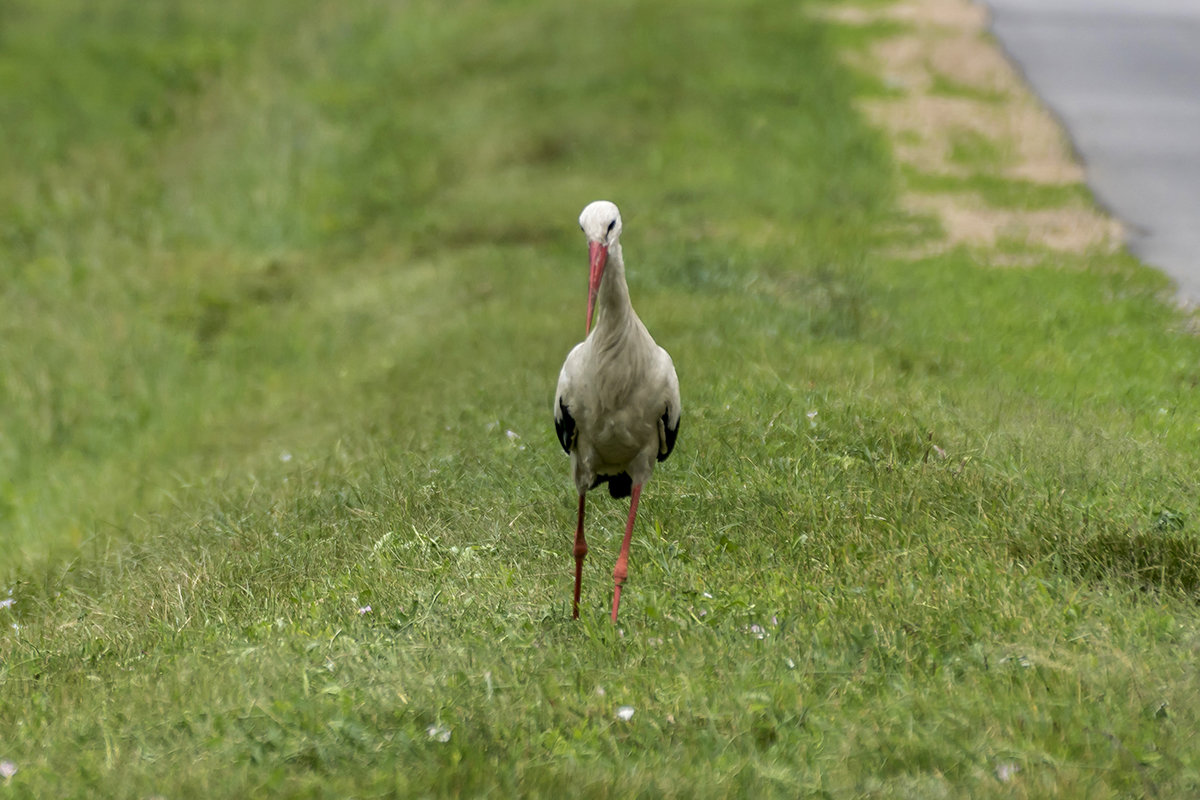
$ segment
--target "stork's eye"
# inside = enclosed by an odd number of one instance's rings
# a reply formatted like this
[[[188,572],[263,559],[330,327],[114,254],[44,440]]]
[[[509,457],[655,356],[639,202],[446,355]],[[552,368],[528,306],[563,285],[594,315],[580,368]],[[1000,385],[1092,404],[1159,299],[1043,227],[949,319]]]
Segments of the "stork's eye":
[[[607,229],[609,233],[611,233],[615,226],[616,221],[615,219],[611,221],[610,222]]]

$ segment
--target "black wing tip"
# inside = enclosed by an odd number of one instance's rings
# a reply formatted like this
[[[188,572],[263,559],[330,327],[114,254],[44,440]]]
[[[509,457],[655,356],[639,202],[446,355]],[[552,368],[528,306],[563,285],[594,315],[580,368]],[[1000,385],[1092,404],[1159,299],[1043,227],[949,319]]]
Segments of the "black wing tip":
[[[573,442],[576,425],[574,419],[570,414],[565,403],[560,398],[559,403],[559,414],[555,420],[555,426],[557,435],[564,452],[570,453]]]
[[[664,446],[657,455],[657,461],[661,462],[665,461],[674,449],[678,434],[679,422],[672,428],[669,423],[670,409],[668,408],[662,416],[663,428],[665,437]]]
[[[629,474],[624,472],[616,475],[598,475],[589,489],[593,489],[597,487],[602,483],[607,483],[610,496],[617,499],[631,497],[632,493],[632,479]]]
[[[623,498],[630,497],[632,493],[632,480],[630,475],[626,473],[622,473],[611,477],[608,482],[608,489],[611,497],[616,498]]]

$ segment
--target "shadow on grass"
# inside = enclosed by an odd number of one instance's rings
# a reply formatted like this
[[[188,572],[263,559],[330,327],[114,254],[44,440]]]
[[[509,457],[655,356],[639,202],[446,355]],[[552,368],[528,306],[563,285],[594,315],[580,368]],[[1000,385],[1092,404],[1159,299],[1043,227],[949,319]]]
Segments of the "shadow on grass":
[[[1200,539],[1194,531],[1183,530],[1178,517],[1165,512],[1154,521],[1152,530],[1133,532],[1110,531],[1091,534],[1084,532],[1015,539],[1010,544],[1010,554],[1020,561],[1045,560],[1074,577],[1101,582],[1120,581],[1151,591],[1162,591],[1200,599]]]

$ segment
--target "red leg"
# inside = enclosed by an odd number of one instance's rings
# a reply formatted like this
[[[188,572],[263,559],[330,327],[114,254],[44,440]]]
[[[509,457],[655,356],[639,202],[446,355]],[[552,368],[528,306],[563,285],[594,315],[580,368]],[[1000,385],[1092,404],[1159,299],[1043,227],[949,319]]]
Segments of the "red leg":
[[[581,591],[582,566],[588,550],[583,530],[585,494],[579,494],[578,519],[574,545],[574,555],[576,562],[573,608],[573,618],[577,619],[579,615],[579,606]]]
[[[618,559],[613,574],[615,583],[611,617],[613,623],[616,624],[622,586],[627,576],[629,551],[642,485],[638,484],[632,487],[629,515],[623,540]]]

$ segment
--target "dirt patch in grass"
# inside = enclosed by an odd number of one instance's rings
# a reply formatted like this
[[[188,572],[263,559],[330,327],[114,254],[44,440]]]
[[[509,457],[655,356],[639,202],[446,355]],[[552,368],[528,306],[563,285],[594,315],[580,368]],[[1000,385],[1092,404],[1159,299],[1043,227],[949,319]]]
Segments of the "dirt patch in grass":
[[[984,175],[1044,185],[1079,184],[1084,173],[1057,121],[1028,88],[987,32],[987,9],[967,0],[901,0],[887,5],[870,4],[829,7],[820,12],[826,18],[847,26],[887,26],[888,34],[870,38],[870,46],[846,53],[853,66],[878,80],[885,90],[859,100],[865,115],[891,135],[897,161],[917,173],[966,179],[962,189],[935,192],[906,186],[903,206],[915,215],[933,215],[941,224],[943,240],[921,246],[918,256],[960,245],[989,247],[1017,243],[1075,253],[1114,250],[1122,244],[1122,226],[1089,202],[1075,198],[1053,207],[995,206],[969,187],[971,177]]]
[[[1045,209],[1008,209],[989,206],[976,192],[942,193],[910,192],[904,198],[904,206],[911,211],[936,215],[941,222],[947,239],[946,245],[964,244],[993,246],[998,244],[1044,246],[1059,251],[1082,253],[1097,247],[1109,252],[1120,244],[1120,225],[1096,210],[1080,206],[1069,206]],[[1022,260],[1009,253],[1005,262]]]

